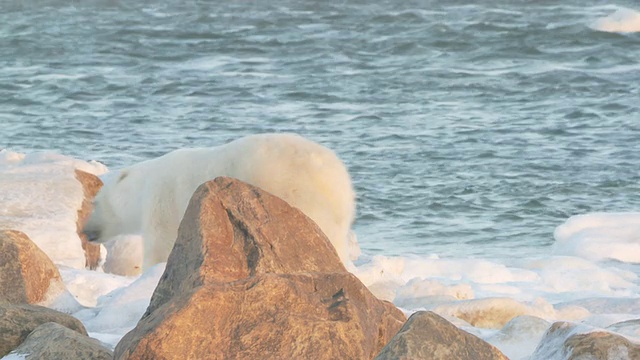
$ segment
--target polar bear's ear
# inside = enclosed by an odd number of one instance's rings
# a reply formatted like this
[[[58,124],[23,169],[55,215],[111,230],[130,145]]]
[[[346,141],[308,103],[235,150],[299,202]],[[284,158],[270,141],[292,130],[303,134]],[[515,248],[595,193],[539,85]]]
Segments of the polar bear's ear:
[[[129,174],[129,172],[125,170],[122,170],[118,178],[117,183],[119,183],[126,178]]]

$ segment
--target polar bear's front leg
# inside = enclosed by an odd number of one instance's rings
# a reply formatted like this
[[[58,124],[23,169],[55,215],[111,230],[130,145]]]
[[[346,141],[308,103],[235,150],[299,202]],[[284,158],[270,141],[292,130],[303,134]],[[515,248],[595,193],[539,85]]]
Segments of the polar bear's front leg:
[[[175,208],[164,202],[159,202],[152,210],[150,215],[146,220],[143,232],[144,242],[142,271],[145,271],[155,265],[162,262],[166,262],[173,248],[177,235],[177,230],[179,223],[175,214]]]
[[[162,262],[166,262],[172,249],[175,240],[175,236],[167,236],[167,234],[145,234],[143,244],[144,244],[143,255],[142,271],[145,271],[157,264]]]

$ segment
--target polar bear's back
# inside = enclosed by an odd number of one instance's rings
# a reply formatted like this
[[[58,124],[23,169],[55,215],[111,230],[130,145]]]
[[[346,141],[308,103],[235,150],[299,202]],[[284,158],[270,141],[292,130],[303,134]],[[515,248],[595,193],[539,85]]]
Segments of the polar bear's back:
[[[161,166],[163,175],[172,178],[171,182],[178,186],[174,193],[184,195],[181,199],[177,199],[180,214],[184,214],[191,195],[200,184],[219,176],[233,177],[263,189],[281,198],[302,211],[319,225],[331,241],[343,261],[348,261],[347,240],[355,212],[355,197],[350,177],[346,167],[333,151],[321,145],[294,134],[261,134],[244,137],[214,148],[184,149],[175,151],[153,161],[158,161],[153,166]]]
[[[332,242],[344,262],[348,259],[346,240],[354,218],[355,208],[355,196],[348,171],[343,163],[334,152],[327,148],[297,135],[289,134],[266,134],[246,137],[225,145],[233,156],[240,156],[233,162],[237,165],[229,175],[259,187],[281,198],[301,210],[318,224]]]

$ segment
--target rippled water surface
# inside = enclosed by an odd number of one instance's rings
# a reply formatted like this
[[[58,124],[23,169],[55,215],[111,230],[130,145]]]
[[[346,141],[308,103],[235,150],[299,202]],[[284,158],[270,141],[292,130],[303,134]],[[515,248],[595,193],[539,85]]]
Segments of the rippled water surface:
[[[299,1],[41,1],[0,1],[0,146],[20,151],[47,149],[85,159],[98,159],[114,169],[182,147],[217,145],[246,134],[271,131],[294,131],[333,148],[345,160],[356,183],[359,205],[356,227],[362,248],[369,253],[501,257],[516,252],[529,254],[546,253],[553,242],[553,229],[571,215],[586,212],[640,210],[640,33],[614,33],[595,30],[596,21],[624,7],[633,9],[634,2],[576,1],[387,1],[383,0],[335,2]]]

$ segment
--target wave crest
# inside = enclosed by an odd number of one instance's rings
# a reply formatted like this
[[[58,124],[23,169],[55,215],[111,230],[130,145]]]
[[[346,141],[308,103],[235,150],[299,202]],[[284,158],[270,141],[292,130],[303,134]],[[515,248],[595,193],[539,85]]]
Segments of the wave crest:
[[[640,32],[640,12],[630,9],[622,8],[607,16],[599,19],[591,26],[596,30],[606,32],[618,32],[623,33]]]

